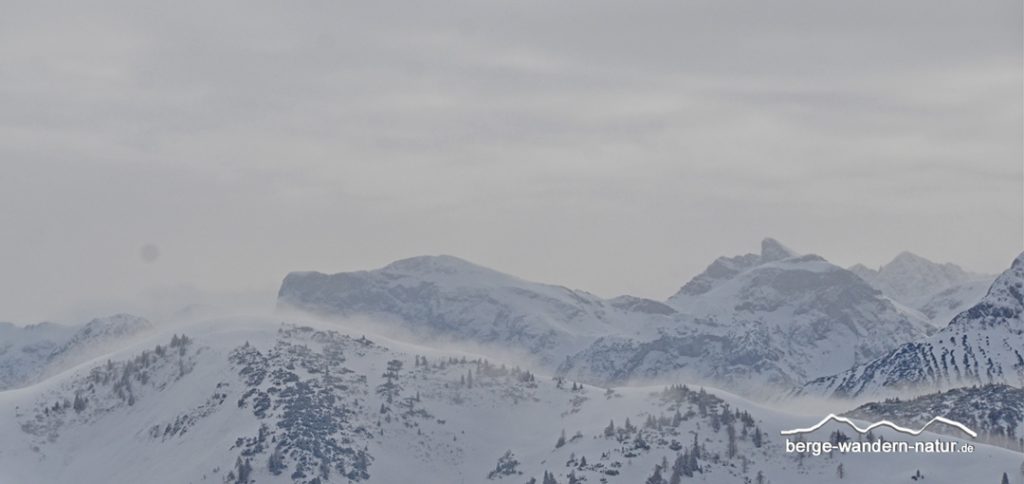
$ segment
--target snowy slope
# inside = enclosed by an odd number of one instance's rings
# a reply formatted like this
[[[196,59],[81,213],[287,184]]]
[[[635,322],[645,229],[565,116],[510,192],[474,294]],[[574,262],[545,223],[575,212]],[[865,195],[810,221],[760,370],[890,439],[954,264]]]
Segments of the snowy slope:
[[[994,276],[971,273],[952,263],[939,264],[909,252],[902,252],[890,262],[875,270],[860,264],[848,268],[868,283],[896,301],[922,312],[937,326],[942,327],[954,316],[977,303],[994,280]]]
[[[159,483],[223,482],[524,483],[551,473],[557,482],[628,483],[667,481],[676,466],[686,481],[730,483],[765,477],[767,482],[812,483],[835,481],[840,463],[849,482],[903,483],[917,470],[961,482],[994,481],[1004,472],[1016,475],[1021,454],[982,445],[974,455],[865,455],[799,456],[783,452],[780,430],[815,422],[819,415],[793,415],[771,410],[722,391],[662,385],[608,390],[553,379],[473,355],[446,353],[427,348],[312,326],[282,324],[275,320],[251,318],[204,322],[182,329],[186,336],[164,332],[29,387],[0,393],[0,482]]]
[[[1013,261],[1010,268],[998,277],[980,302],[957,316],[948,325],[933,336],[900,346],[882,357],[838,374],[810,381],[803,389],[805,394],[847,397],[871,396],[875,397],[932,391],[981,384],[1002,383],[1024,388],[1024,280],[1024,253]]]
[[[663,375],[674,375],[711,382],[748,395],[763,396],[798,385],[811,378],[837,372],[882,355],[897,345],[926,336],[931,329],[923,319],[895,304],[852,273],[813,255],[799,256],[772,239],[764,239],[761,254],[717,259],[706,271],[692,280],[667,302],[688,317],[651,339],[620,336],[602,337],[589,348],[567,359],[559,371],[586,381],[621,382],[633,379],[654,379]]]
[[[32,383],[83,361],[91,356],[109,351],[126,340],[151,330],[153,324],[142,318],[125,314],[117,314],[108,317],[97,318],[79,326],[67,326],[50,323],[40,323],[21,327],[8,323],[0,323],[0,390],[14,388]]]

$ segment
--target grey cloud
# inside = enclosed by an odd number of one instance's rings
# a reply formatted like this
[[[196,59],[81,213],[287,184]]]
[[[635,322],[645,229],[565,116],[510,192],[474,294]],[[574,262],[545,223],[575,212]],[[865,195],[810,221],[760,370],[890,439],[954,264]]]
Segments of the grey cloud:
[[[421,253],[452,253],[513,273],[612,295],[624,292],[664,298],[717,255],[753,250],[764,234],[843,263],[879,264],[903,249],[988,272],[1001,270],[1022,245],[1021,3],[1001,0],[980,2],[601,2],[301,3],[245,2],[67,4],[57,11],[39,4],[10,4],[0,22],[0,200],[1,320],[50,318],[53,307],[91,299],[119,300],[141,288],[185,283],[220,291],[271,285],[290,269],[354,270]],[[160,246],[160,260],[143,265],[137,251],[147,242]]]

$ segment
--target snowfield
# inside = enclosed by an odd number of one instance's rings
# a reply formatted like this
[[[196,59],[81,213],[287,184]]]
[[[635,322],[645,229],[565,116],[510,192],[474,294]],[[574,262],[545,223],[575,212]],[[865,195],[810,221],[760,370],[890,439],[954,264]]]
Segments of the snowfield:
[[[439,350],[352,331],[338,323],[253,317],[198,322],[160,329],[116,351],[98,356],[34,385],[0,393],[0,482],[29,483],[371,482],[464,483],[542,483],[546,473],[557,482],[618,483],[670,482],[673,472],[685,482],[758,482],[791,483],[837,482],[840,464],[847,482],[906,483],[919,469],[930,482],[996,482],[1004,471],[1019,479],[1022,454],[981,444],[973,454],[937,455],[800,455],[784,453],[781,430],[814,424],[822,415],[781,412],[721,390],[686,385],[685,381],[642,387],[600,388],[554,377],[481,355]],[[855,436],[851,429],[838,426],[819,429],[823,441],[836,429]],[[926,432],[921,441],[937,438]]]

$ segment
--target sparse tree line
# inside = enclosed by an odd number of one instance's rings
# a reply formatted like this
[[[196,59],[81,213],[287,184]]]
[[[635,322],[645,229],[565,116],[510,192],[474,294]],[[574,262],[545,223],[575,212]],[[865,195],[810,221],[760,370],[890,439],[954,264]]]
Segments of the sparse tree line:
[[[46,417],[71,410],[80,415],[106,395],[116,396],[116,401],[130,406],[135,404],[137,397],[137,390],[139,386],[154,385],[161,389],[170,382],[181,378],[192,370],[193,363],[187,356],[187,350],[192,344],[192,340],[186,336],[174,334],[168,346],[158,345],[152,350],[145,350],[130,359],[122,361],[107,360],[105,364],[92,368],[87,376],[76,385],[71,396],[59,398],[52,404],[42,406],[40,412]],[[110,392],[106,394],[99,390],[109,386]],[[157,381],[152,380],[158,373],[162,377]],[[175,369],[167,372],[168,367]]]
[[[659,415],[647,414],[639,426],[627,417],[620,426],[612,419],[602,430],[599,437],[613,440],[621,445],[616,451],[629,460],[658,447],[676,451],[674,460],[664,455],[644,484],[675,484],[704,472],[705,465],[701,462],[718,463],[736,460],[745,475],[749,472],[750,459],[743,453],[743,441],[756,450],[763,446],[765,434],[748,412],[731,408],[726,402],[702,389],[695,391],[683,385],[670,385],[657,395],[672,413]],[[606,451],[599,461],[592,464],[583,456],[577,459],[574,453],[567,464],[572,470],[565,476],[571,483],[582,482],[582,471],[595,472],[608,476],[618,475],[621,464],[617,461],[605,464],[612,456]],[[724,448],[711,452],[706,445],[695,432],[689,445],[683,445],[676,437],[683,422],[697,418],[714,434],[724,434]],[[578,432],[568,439],[564,428],[553,446],[558,449],[583,436]],[[768,481],[761,470],[753,478],[746,476],[747,481],[762,484]],[[555,474],[545,472],[541,482],[558,482]]]

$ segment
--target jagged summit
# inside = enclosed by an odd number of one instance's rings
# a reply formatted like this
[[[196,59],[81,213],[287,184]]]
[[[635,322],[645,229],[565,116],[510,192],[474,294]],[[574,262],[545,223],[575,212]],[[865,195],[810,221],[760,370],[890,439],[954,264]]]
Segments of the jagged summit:
[[[785,246],[775,239],[766,236],[761,242],[761,262],[764,263],[785,259],[799,255],[798,253]]]
[[[731,257],[719,257],[701,273],[682,286],[678,292],[669,299],[670,302],[674,301],[679,302],[691,296],[698,296],[708,292],[722,282],[728,280],[742,272],[751,268],[772,262],[783,260],[797,256],[796,252],[788,248],[773,238],[767,237],[761,241],[761,254],[748,254]]]

